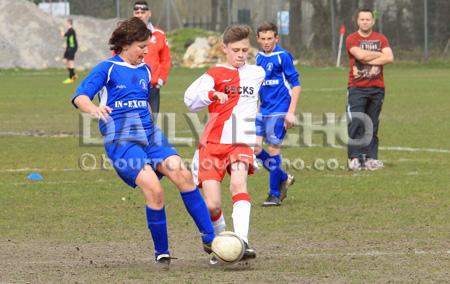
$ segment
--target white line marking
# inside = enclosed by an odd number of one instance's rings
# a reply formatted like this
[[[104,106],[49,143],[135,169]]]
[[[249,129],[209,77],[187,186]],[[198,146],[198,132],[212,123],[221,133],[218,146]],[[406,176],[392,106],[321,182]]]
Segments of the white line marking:
[[[15,183],[8,182],[4,182],[0,181],[0,184],[4,184],[16,186],[17,185],[28,185],[32,183],[41,184],[78,184],[81,182],[79,181],[74,181],[70,180],[62,181],[54,181],[42,180],[40,181],[32,181],[14,182]],[[102,178],[91,181],[88,182],[91,183],[103,183],[108,182],[110,181]]]
[[[344,89],[342,88],[307,88],[302,91],[307,92],[335,92],[337,91],[345,93],[346,91],[344,87]]]
[[[36,183],[43,184],[78,184],[81,182],[77,181],[48,181],[42,180],[44,181],[39,181]],[[2,184],[14,185],[12,186],[24,185],[28,185],[32,182],[34,183],[34,181],[28,181],[30,182],[24,182],[8,183],[4,183]],[[105,180],[96,180],[92,181],[89,181],[89,183],[103,183],[107,181]]]
[[[38,171],[54,171],[58,172],[69,171],[81,171],[81,169],[77,168],[70,168],[60,169],[56,168],[50,169],[29,168],[21,168],[17,169],[1,169],[0,172],[19,172]],[[100,171],[100,168],[99,169]]]
[[[34,132],[27,131],[19,132],[7,131],[0,131],[0,137],[47,137],[58,138],[75,137],[79,137],[79,135],[77,134],[66,133],[54,134],[49,134],[43,131],[32,131]]]
[[[195,138],[188,138],[176,137],[169,140],[174,143],[184,143],[189,144],[195,142],[194,139]]]
[[[0,77],[25,77],[34,76],[38,77],[49,76],[55,76],[55,75],[59,76],[59,75],[63,77],[65,74],[61,72],[56,72],[52,73],[48,72],[35,72],[37,73],[31,72],[30,73],[26,72],[17,73],[11,72],[7,72],[3,73],[0,73]]]
[[[442,153],[450,153],[450,150],[448,149],[441,149],[425,148],[421,148],[403,147],[398,147],[393,146],[389,147],[379,147],[380,150],[393,151],[397,151],[416,152],[423,152]]]
[[[450,153],[450,149],[444,149],[424,148],[417,148],[407,147],[391,146],[387,146],[385,147],[379,147],[379,150],[389,151],[393,151],[414,152],[421,152],[442,153],[446,153],[446,154]],[[307,148],[310,147],[335,148],[340,149],[344,149],[348,148],[343,146],[337,145],[326,146],[319,144],[313,144],[310,146],[306,146]]]
[[[54,168],[50,169],[34,168],[20,168],[18,169],[0,169],[0,173],[6,173],[25,172],[68,172],[79,171],[83,171],[82,169],[78,168],[68,168],[62,169]],[[93,171],[104,170],[106,169],[101,168],[97,168],[93,169],[89,168],[89,170],[83,170],[87,172]]]

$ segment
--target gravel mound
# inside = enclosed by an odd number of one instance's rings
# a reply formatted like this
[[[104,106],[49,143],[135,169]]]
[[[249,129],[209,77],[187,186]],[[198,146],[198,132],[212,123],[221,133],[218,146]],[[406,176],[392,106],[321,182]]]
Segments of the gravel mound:
[[[65,18],[52,16],[39,9],[36,5],[29,1],[23,0],[0,0],[0,50],[0,68],[25,68],[42,69],[52,67],[64,67],[62,59],[65,48],[65,40],[60,34],[60,28],[64,28]],[[106,20],[83,16],[71,16],[74,20],[74,29],[76,30],[79,47],[75,58],[76,68],[81,69],[93,67],[99,62],[111,55],[108,44],[108,40],[118,20],[114,19]]]

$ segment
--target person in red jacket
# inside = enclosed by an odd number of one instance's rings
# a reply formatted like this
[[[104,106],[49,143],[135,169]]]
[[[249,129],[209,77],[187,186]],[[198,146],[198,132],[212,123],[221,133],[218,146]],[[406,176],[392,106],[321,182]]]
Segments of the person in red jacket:
[[[133,9],[133,15],[146,23],[149,30],[151,31],[152,35],[149,41],[147,54],[144,58],[144,62],[149,65],[152,73],[152,77],[150,82],[151,88],[149,102],[151,110],[152,111],[154,120],[156,121],[156,117],[159,112],[160,102],[160,89],[165,83],[171,67],[171,58],[170,51],[164,31],[158,28],[153,26],[150,20],[152,14],[147,1],[135,1]]]

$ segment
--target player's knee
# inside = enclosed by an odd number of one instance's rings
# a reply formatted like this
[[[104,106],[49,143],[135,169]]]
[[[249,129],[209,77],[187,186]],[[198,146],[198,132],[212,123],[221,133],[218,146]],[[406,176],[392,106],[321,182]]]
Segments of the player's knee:
[[[164,192],[162,188],[153,188],[151,189],[143,189],[144,193],[144,195],[147,204],[151,205],[151,208],[162,208],[164,205]]]
[[[186,169],[181,169],[178,174],[179,183],[188,186],[192,186],[194,185],[193,178],[191,172]]]
[[[162,195],[160,196],[155,196],[151,203],[152,203],[155,208],[160,208],[164,207],[164,199]]]

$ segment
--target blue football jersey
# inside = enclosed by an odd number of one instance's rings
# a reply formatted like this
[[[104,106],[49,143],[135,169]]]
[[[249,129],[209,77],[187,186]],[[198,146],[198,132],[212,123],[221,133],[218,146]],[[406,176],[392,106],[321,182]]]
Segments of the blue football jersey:
[[[260,96],[260,110],[262,114],[269,114],[277,112],[286,112],[289,107],[291,99],[291,89],[296,86],[300,86],[299,75],[294,66],[292,55],[287,51],[277,45],[269,55],[261,51],[257,55],[256,60],[256,64],[264,68],[266,75],[259,92]]]
[[[123,140],[141,142],[146,144],[147,137],[153,133],[153,125],[152,116],[149,110],[148,103],[149,93],[149,84],[151,77],[151,72],[149,67],[144,63],[135,66],[127,63],[117,55],[98,64],[81,83],[78,87],[75,94],[72,99],[72,103],[77,96],[86,95],[92,100],[98,94],[100,106],[109,106],[112,110],[107,122],[99,121],[99,126],[101,134],[105,137],[105,141],[112,141]]]

